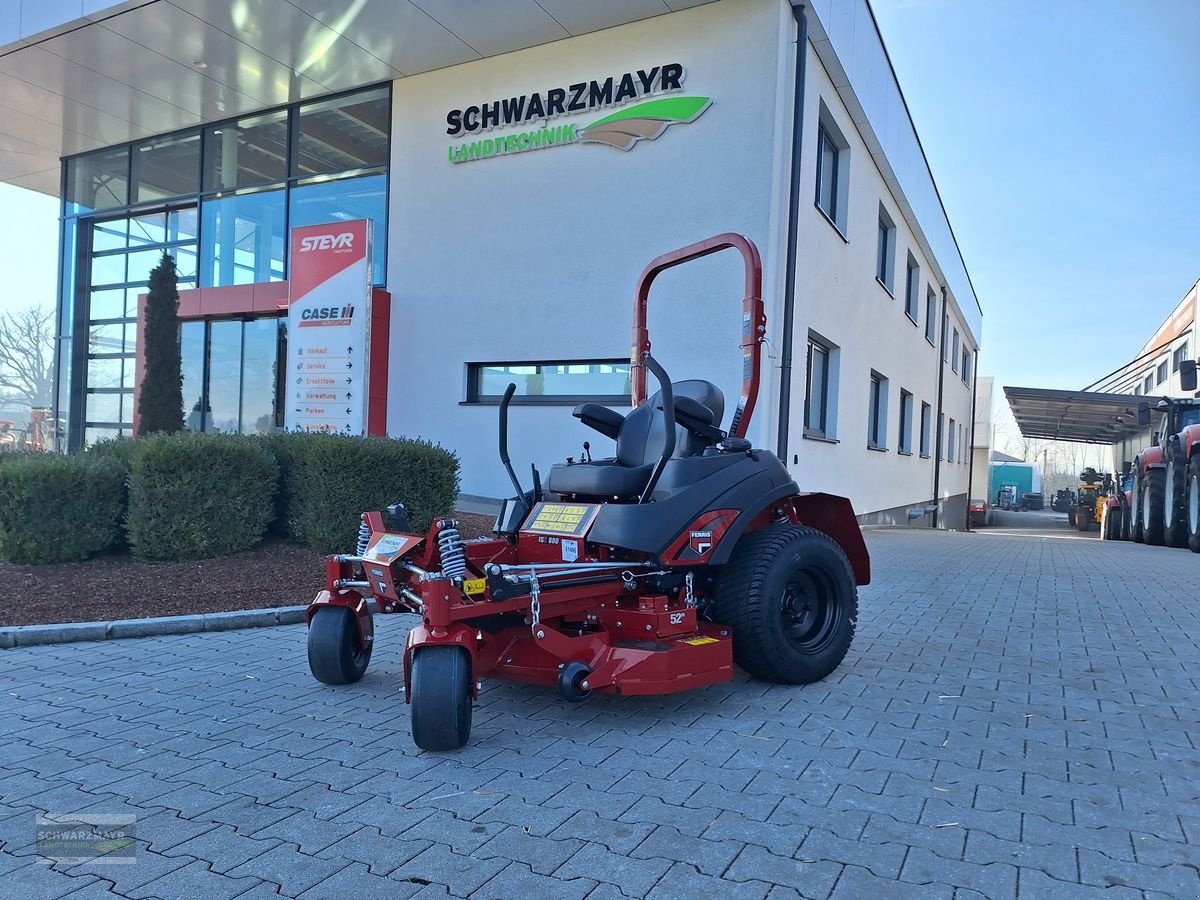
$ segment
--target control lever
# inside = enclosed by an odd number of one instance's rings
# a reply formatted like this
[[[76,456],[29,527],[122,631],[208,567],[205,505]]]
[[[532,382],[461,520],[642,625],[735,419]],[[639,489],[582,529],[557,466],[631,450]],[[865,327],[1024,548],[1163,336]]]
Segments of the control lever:
[[[590,442],[584,440],[583,445],[583,451],[581,455],[581,462],[592,462],[592,457],[590,451]]]

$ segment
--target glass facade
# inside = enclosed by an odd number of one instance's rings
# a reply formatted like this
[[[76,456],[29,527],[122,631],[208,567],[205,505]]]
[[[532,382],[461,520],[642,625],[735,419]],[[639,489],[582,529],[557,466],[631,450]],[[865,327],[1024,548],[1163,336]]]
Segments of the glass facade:
[[[63,164],[62,274],[58,334],[56,412],[60,448],[131,432],[136,371],[138,295],[145,292],[149,273],[165,252],[175,257],[181,288],[220,287],[286,279],[290,227],[366,217],[374,223],[374,283],[385,284],[391,88],[384,86],[269,111],[67,159]],[[282,425],[275,381],[286,327],[277,316],[204,322],[184,321],[181,326],[185,421],[192,430],[251,432]]]

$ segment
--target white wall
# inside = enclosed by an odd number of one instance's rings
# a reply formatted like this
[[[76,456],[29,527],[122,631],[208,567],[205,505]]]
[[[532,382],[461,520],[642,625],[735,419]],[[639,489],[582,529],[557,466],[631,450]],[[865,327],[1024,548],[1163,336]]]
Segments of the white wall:
[[[772,0],[727,1],[397,81],[394,87],[388,287],[394,297],[388,423],[390,433],[426,436],[456,450],[462,459],[463,492],[502,497],[512,492],[496,456],[496,406],[464,406],[466,362],[629,357],[633,289],[642,268],[654,256],[721,231],[746,232],[771,259],[780,196],[777,169],[783,139],[777,117],[781,21],[791,22],[785,6]],[[677,125],[626,152],[595,144],[570,145],[458,164],[448,163],[445,115],[449,109],[670,62],[686,66],[684,93],[712,96],[712,107],[692,124]],[[662,276],[651,298],[652,350],[675,380],[701,376],[717,382],[726,394],[726,426],[740,386],[741,267],[736,253],[726,252]],[[570,407],[513,407],[509,452],[527,485],[529,460],[546,469],[590,440],[598,457],[612,445],[571,418]],[[779,322],[770,323],[777,346]]]
[[[788,461],[802,489],[830,491],[850,497],[860,515],[931,500],[936,452],[938,352],[925,338],[927,285],[933,285],[941,315],[941,285],[900,206],[871,156],[865,142],[816,52],[809,50],[806,87],[796,307],[796,366],[792,394],[799,398],[790,420]],[[804,364],[806,340],[810,329],[840,347],[837,445],[805,438],[803,426]],[[815,192],[817,130],[822,102],[850,147],[846,235],[835,229],[812,202]],[[956,431],[956,462],[942,462],[939,496],[948,497],[967,492],[968,452],[959,453],[959,425],[968,436],[971,414],[971,390],[946,361],[942,405],[947,427],[953,417]],[[867,448],[868,402],[872,369],[889,379],[887,451],[881,452]],[[876,280],[877,227],[881,202],[896,227],[892,296]],[[914,395],[913,456],[903,456],[897,452],[901,387]],[[904,304],[905,264],[910,251],[921,269],[917,324],[906,317]],[[930,458],[919,455],[920,403],[932,406],[933,423]],[[949,307],[947,336],[957,327],[962,342],[969,333],[955,307]],[[934,338],[941,342],[940,322]]]

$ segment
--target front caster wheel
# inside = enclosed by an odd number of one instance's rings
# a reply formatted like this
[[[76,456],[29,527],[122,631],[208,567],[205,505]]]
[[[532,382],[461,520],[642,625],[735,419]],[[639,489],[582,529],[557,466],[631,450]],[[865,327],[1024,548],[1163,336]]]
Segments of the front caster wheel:
[[[317,680],[330,685],[340,685],[354,683],[361,679],[365,673],[371,656],[372,644],[360,647],[360,639],[354,613],[345,607],[330,606],[319,610],[313,615],[308,632],[308,659],[311,672]]]
[[[569,662],[561,671],[557,681],[557,688],[561,697],[568,702],[579,703],[585,700],[590,695],[591,691],[587,684],[587,679],[592,670],[589,666],[579,662]]]
[[[412,655],[410,679],[411,727],[414,743],[423,750],[443,751],[461,748],[469,739],[472,718],[471,665],[466,652],[455,646],[425,646],[416,648]]]

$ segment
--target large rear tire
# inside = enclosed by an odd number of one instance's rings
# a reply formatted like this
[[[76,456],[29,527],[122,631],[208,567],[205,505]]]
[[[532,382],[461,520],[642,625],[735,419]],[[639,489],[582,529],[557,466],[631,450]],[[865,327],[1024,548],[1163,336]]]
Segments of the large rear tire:
[[[444,751],[462,748],[469,739],[472,718],[471,667],[467,653],[456,646],[422,646],[413,651],[410,677],[411,729],[414,742],[421,750]]]
[[[1143,535],[1145,543],[1156,546],[1162,546],[1165,540],[1164,517],[1165,471],[1161,468],[1152,468],[1147,470],[1143,478],[1142,515]]]
[[[310,623],[307,648],[310,671],[317,680],[330,685],[342,685],[356,682],[362,678],[368,667],[373,645],[368,643],[364,649],[359,646],[359,635],[354,613],[346,607],[329,606],[317,610]]]
[[[1141,462],[1139,457],[1134,464],[1134,475],[1132,484],[1130,505],[1131,537],[1134,542],[1143,543],[1145,539],[1144,534],[1142,491],[1144,487],[1144,480],[1141,474]]]
[[[1185,503],[1186,519],[1188,531],[1188,547],[1193,552],[1200,553],[1200,452],[1194,452],[1188,466],[1187,485]]]
[[[819,681],[834,671],[844,658],[854,637],[857,615],[857,589],[851,566],[842,548],[830,536],[813,528],[783,525],[765,528],[742,537],[719,577],[712,610],[714,619],[732,627],[734,661],[754,678],[781,684],[805,684]]]
[[[1182,548],[1188,545],[1188,535],[1185,504],[1187,480],[1187,461],[1182,447],[1178,440],[1171,440],[1165,451],[1166,465],[1164,484],[1164,541],[1169,547]]]
[[[1090,530],[1092,522],[1092,518],[1090,510],[1081,508],[1076,514],[1076,526],[1079,532],[1086,532]]]

